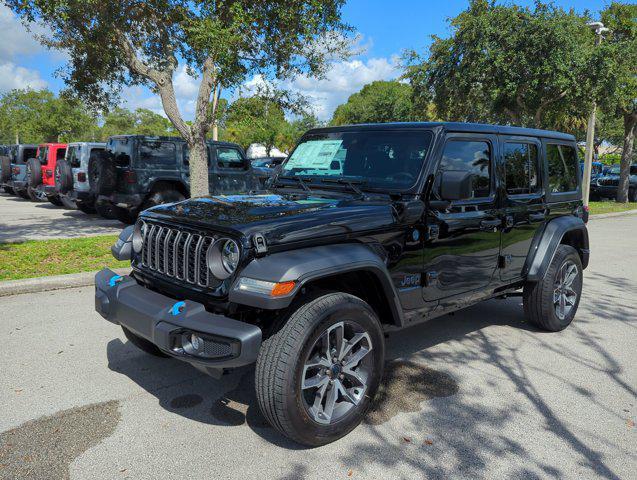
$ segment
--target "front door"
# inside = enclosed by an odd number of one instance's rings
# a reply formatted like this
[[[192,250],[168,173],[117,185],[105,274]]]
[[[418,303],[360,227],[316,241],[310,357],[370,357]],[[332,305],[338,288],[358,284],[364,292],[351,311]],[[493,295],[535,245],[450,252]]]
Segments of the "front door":
[[[432,200],[440,199],[440,173],[444,171],[463,171],[473,174],[473,192],[471,198],[453,201],[448,204],[432,201],[427,218],[428,239],[424,248],[424,258],[425,274],[423,292],[424,299],[428,302],[448,298],[462,294],[472,291],[478,294],[492,284],[498,263],[502,219],[497,204],[497,185],[495,173],[495,160],[497,149],[497,137],[493,135],[447,134],[438,167],[432,193]]]
[[[545,197],[542,187],[540,163],[542,148],[540,140],[524,137],[500,136],[501,155],[504,173],[503,198],[503,212],[505,220],[502,239],[500,279],[508,282],[522,277],[523,270],[532,240],[537,230],[546,220],[548,213],[546,209]]]

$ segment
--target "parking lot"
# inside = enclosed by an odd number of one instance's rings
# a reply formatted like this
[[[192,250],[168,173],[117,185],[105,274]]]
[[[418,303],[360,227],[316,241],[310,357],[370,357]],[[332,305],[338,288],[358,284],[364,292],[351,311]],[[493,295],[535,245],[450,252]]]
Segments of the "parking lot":
[[[125,478],[504,478],[634,478],[637,462],[636,394],[637,376],[637,256],[633,255],[637,215],[594,220],[589,224],[592,254],[580,310],[574,324],[562,333],[543,333],[525,323],[519,298],[494,300],[389,337],[384,391],[366,423],[340,441],[317,449],[303,449],[273,431],[260,415],[253,392],[253,371],[247,368],[215,381],[179,361],[149,357],[127,343],[120,329],[94,313],[92,287],[0,298],[0,334],[4,340],[0,355],[0,432],[0,478]],[[47,206],[32,206],[48,213]],[[11,223],[21,214],[11,213]]]
[[[124,225],[116,220],[106,220],[97,215],[88,215],[78,210],[71,210],[55,206],[48,202],[33,202],[2,192],[0,196],[0,243],[28,240],[41,240],[45,239],[78,237],[119,233]]]

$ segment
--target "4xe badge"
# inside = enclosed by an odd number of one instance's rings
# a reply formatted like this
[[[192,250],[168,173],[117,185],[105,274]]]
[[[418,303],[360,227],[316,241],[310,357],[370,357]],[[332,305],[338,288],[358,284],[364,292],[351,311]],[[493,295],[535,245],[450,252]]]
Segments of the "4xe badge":
[[[421,278],[421,274],[413,274],[411,275],[405,275],[402,280],[399,286],[400,289],[410,288],[420,286]]]

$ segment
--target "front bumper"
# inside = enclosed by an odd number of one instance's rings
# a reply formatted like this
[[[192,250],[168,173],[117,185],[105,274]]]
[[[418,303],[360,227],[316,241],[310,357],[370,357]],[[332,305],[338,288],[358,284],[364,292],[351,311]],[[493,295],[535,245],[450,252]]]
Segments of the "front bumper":
[[[597,185],[593,188],[591,188],[591,191],[603,197],[614,198],[617,194],[618,186],[606,185]]]
[[[137,208],[142,204],[143,200],[143,196],[139,194],[133,194],[113,193],[109,195],[100,195],[97,201],[111,204],[120,208],[129,209],[133,209]]]
[[[36,187],[36,191],[41,193],[48,197],[49,196],[55,196],[59,193],[56,190],[55,186],[51,185],[41,184]]]
[[[200,369],[214,375],[222,369],[238,367],[255,363],[261,345],[262,333],[259,327],[206,311],[202,304],[188,300],[181,302],[141,286],[130,276],[119,276],[108,269],[104,269],[95,276],[95,307],[97,312],[108,321],[125,327],[137,335],[151,342],[168,355],[187,362]],[[194,353],[182,340],[192,333],[200,335],[206,339],[205,348],[208,356],[204,357]]]

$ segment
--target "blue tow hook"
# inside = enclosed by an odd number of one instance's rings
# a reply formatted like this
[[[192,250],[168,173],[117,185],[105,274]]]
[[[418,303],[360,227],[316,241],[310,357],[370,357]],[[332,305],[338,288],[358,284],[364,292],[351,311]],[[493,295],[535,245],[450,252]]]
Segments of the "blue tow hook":
[[[185,308],[185,302],[183,301],[179,301],[174,304],[171,308],[170,312],[172,316],[176,316],[183,312]]]
[[[123,277],[119,275],[115,275],[109,279],[109,286],[112,287],[113,287],[118,283],[122,281]]]

